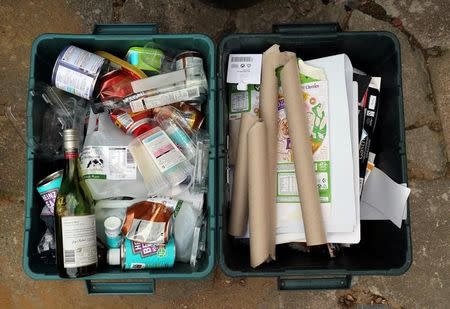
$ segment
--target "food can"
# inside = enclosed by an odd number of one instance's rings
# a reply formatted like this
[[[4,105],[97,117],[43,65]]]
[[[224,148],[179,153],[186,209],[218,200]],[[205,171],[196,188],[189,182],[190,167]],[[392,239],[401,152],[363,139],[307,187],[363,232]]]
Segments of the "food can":
[[[206,94],[208,90],[207,80],[203,65],[203,60],[200,53],[193,51],[187,51],[180,54],[175,57],[175,69],[180,70],[184,69],[186,73],[186,86],[200,86],[201,88],[200,94]],[[193,100],[200,100],[200,97]]]
[[[89,100],[92,99],[97,80],[107,59],[72,45],[64,48],[58,57],[55,63],[52,74],[52,82],[57,88]]]
[[[175,243],[173,237],[172,237],[167,244],[155,244],[143,243],[132,241],[125,237],[122,247],[121,258],[122,259],[121,264],[123,269],[144,269],[167,268],[173,267],[175,260]]]
[[[36,187],[41,196],[45,203],[45,207],[42,211],[41,216],[53,216],[54,212],[54,207],[57,195],[62,182],[63,170],[58,171],[53,173],[49,175],[37,183]]]

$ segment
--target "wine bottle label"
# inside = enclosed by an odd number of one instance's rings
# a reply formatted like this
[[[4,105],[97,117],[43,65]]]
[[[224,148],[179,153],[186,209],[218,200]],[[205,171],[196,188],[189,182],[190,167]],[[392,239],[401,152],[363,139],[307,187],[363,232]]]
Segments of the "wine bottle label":
[[[80,156],[81,168],[81,177],[84,179],[96,179],[119,180],[136,180],[136,165],[131,154],[126,146],[85,146]]]
[[[62,217],[61,221],[63,244],[63,259],[65,268],[81,267],[97,263],[96,231],[95,219],[95,215],[88,215],[84,216],[70,216]]]
[[[182,162],[186,161],[186,158],[177,146],[173,142],[163,130],[157,132],[142,140],[142,142],[150,154],[157,166],[161,173],[163,173]]]

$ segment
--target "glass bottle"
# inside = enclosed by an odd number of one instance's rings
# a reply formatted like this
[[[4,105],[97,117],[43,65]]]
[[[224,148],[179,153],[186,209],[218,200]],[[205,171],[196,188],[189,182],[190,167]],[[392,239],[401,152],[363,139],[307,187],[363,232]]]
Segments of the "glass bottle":
[[[79,167],[78,161],[79,151],[79,137],[77,129],[67,129],[62,132],[64,137],[65,167],[62,183],[57,198],[55,208],[55,222],[57,258],[57,265],[59,276],[65,278],[76,278],[91,275],[96,273],[98,260],[97,255],[95,218],[93,205],[90,204],[83,191],[80,184],[78,171]]]

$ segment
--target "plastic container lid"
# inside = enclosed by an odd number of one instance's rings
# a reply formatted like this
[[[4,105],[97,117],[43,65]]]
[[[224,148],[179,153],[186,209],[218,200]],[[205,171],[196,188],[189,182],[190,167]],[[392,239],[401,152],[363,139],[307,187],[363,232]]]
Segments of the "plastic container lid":
[[[107,264],[112,265],[119,265],[121,264],[120,257],[120,250],[119,248],[115,248],[113,249],[109,249],[107,255]]]
[[[106,218],[104,222],[105,232],[106,233],[115,234],[119,235],[122,223],[122,222],[119,218],[114,216],[109,216],[111,217]]]

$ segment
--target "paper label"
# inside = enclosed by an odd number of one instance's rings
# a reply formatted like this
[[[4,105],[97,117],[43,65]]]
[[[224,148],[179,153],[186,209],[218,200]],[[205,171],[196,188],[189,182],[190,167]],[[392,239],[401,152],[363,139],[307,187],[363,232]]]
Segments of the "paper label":
[[[259,85],[261,81],[262,54],[230,54],[229,57],[227,75],[227,83],[242,85],[246,85],[253,84]],[[238,88],[241,90],[245,90],[245,86],[244,88]]]
[[[188,68],[196,66],[202,66],[203,68],[203,59],[200,57],[186,56],[188,57],[185,57],[176,61],[176,70],[182,70],[180,69]]]
[[[376,96],[371,95],[369,101],[369,109],[374,110],[376,105]]]
[[[136,180],[136,165],[131,154],[126,146],[85,146],[80,155],[80,159],[81,175],[82,179],[96,179],[119,180]]]
[[[170,208],[175,211],[175,210],[180,207],[177,207],[179,203],[180,205],[184,202],[183,201],[174,199],[170,197],[151,197],[146,200],[150,201],[163,204],[164,205],[169,208]]]
[[[133,119],[131,117],[128,113],[123,113],[117,117],[116,124],[118,123],[122,125],[124,127],[125,131],[128,130],[133,123]]]
[[[130,229],[127,234],[126,237],[131,240],[144,243],[165,243],[165,234],[166,222],[157,222],[145,220],[138,219],[134,218],[132,222]]]
[[[74,94],[83,98],[90,98],[91,92],[93,88],[94,82],[94,78],[81,72],[76,71],[70,68],[60,65],[57,69],[55,80],[55,86],[58,88],[70,93]]]
[[[100,68],[104,62],[104,58],[74,46],[70,46],[65,52],[60,62],[73,66],[78,70],[82,71],[93,76],[97,74]]]
[[[109,170],[108,169],[107,179],[112,180],[132,180],[136,179],[136,165],[132,156],[127,147],[109,147],[109,160],[108,164]]]
[[[86,216],[74,216],[62,217],[61,220],[63,244],[63,254],[64,266],[65,268],[80,267],[97,263],[96,225],[95,224],[95,215],[88,215]]]
[[[229,97],[230,107],[229,120],[233,120],[240,119],[243,112],[249,112],[255,115],[259,115],[259,105],[260,85],[248,85],[247,91],[241,91],[237,90],[237,85],[229,85]]]
[[[130,106],[133,113],[153,108],[170,104],[181,101],[194,99],[200,96],[200,86],[195,86],[191,87],[157,95],[137,100],[130,102]]]
[[[186,158],[165,132],[161,130],[146,138],[142,140],[143,145],[144,145],[156,164],[161,173],[163,173],[182,162],[186,161]]]
[[[329,132],[328,124],[328,104],[327,81],[316,81],[302,84],[303,93],[305,105],[309,126],[310,137],[312,144],[313,157],[320,200],[323,205],[331,202],[330,173]],[[277,203],[300,203],[300,197],[298,191],[294,161],[292,151],[284,99],[281,88],[279,94],[278,117],[278,153],[277,176]]]

